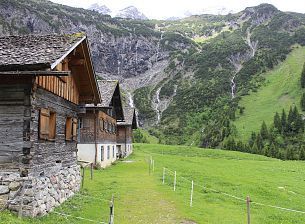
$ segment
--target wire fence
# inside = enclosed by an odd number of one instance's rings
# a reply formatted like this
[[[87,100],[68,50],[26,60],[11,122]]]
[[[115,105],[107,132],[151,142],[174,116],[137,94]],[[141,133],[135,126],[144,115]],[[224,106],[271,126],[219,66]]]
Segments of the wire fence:
[[[189,201],[190,200],[192,202],[193,198],[193,189],[194,185],[198,189],[214,192],[238,201],[241,202],[259,206],[272,208],[284,211],[297,213],[304,214],[305,214],[305,211],[279,206],[262,203],[254,201],[251,201],[249,196],[242,198],[242,197],[231,194],[212,188],[197,184],[194,181],[180,175],[179,176],[179,181],[177,181],[177,172],[169,169],[167,168],[163,168],[162,179],[162,183],[165,184],[165,183],[170,186],[173,186],[173,190],[180,186],[181,187],[186,187],[190,188],[190,192],[191,192]],[[199,190],[200,191],[196,190],[196,193],[199,193],[204,194],[204,192]],[[249,201],[246,199],[249,198]],[[192,203],[189,204],[192,206]],[[247,212],[250,213],[250,211]],[[184,182],[186,183],[181,183]]]
[[[283,211],[291,212],[294,213],[305,214],[305,211],[274,205],[253,201],[252,202],[249,196],[242,198],[242,197],[227,193],[213,188],[197,184],[194,181],[187,178],[181,175],[178,176],[179,180],[178,182],[177,179],[177,172],[172,170],[168,168],[163,167],[162,180],[162,184],[167,184],[167,185],[172,187],[174,192],[175,190],[176,192],[177,187],[184,188],[190,188],[190,195],[189,199],[191,208],[193,206],[194,186],[196,187],[195,189],[196,193],[204,194],[205,192],[203,191],[210,191],[224,196],[243,203],[246,203],[247,209],[247,223],[250,224],[251,222],[250,208],[250,204],[259,206],[263,207],[267,207]],[[153,165],[153,170],[155,170],[155,159],[154,161],[152,155],[150,155],[150,159],[148,160],[149,166],[149,174],[151,174],[152,167]],[[199,191],[196,189],[200,189]]]
[[[111,200],[107,200],[99,197],[81,194],[80,193],[75,195],[75,198],[82,199],[90,199],[90,201],[94,200],[109,204],[107,206],[109,209],[109,221],[106,221],[102,220],[103,218],[101,217],[101,220],[94,219],[90,217],[90,218],[77,215],[67,214],[67,211],[64,211],[63,207],[61,206],[57,208],[61,210],[59,211],[53,211],[52,213],[66,218],[70,223],[74,223],[69,219],[76,219],[82,221],[81,223],[87,222],[101,224],[114,224],[114,196],[112,196]]]

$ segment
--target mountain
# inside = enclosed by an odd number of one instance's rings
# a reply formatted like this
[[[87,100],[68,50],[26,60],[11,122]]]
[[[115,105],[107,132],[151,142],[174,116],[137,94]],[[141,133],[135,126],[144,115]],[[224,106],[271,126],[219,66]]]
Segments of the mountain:
[[[137,107],[140,124],[152,135],[156,136],[161,143],[201,145],[207,147],[219,147],[230,138],[239,136],[238,131],[234,123],[236,115],[242,106],[242,98],[260,89],[266,79],[266,72],[274,70],[291,52],[294,46],[305,45],[305,15],[291,12],[282,12],[270,4],[263,4],[253,7],[249,7],[240,12],[226,15],[215,15],[205,14],[172,21],[138,20],[119,18],[112,18],[94,11],[59,5],[46,0],[6,0],[0,2],[0,31],[1,35],[36,33],[59,33],[86,32],[90,41],[95,69],[101,78],[117,79],[121,81],[126,103],[133,104]]]
[[[135,7],[134,6],[131,6],[127,7],[123,9],[122,9],[117,13],[116,17],[119,17],[127,19],[142,20],[147,20],[148,18],[141,12]]]
[[[97,3],[92,4],[88,9],[91,10],[98,12],[104,15],[110,15],[112,11],[105,5],[100,5]]]

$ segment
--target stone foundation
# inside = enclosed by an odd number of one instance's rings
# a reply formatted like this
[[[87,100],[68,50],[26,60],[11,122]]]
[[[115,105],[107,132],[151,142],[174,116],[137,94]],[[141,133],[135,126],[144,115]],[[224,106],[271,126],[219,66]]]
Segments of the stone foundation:
[[[70,167],[54,167],[49,169],[47,173],[40,174],[40,176],[31,176],[23,178],[15,173],[8,173],[0,172],[0,208],[6,205],[9,210],[16,212],[20,215],[33,217],[38,216],[42,216],[53,210],[56,207],[75,194],[80,189],[81,179],[79,166],[75,165]]]

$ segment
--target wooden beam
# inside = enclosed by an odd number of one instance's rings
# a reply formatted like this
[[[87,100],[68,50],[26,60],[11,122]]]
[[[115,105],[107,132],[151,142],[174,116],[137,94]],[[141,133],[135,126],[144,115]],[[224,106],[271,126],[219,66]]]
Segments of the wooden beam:
[[[72,73],[69,71],[10,71],[8,72],[0,72],[0,76],[13,75],[24,75],[41,76],[68,76]]]
[[[70,60],[69,64],[71,65],[69,66],[81,66],[85,64],[85,59],[74,59]]]

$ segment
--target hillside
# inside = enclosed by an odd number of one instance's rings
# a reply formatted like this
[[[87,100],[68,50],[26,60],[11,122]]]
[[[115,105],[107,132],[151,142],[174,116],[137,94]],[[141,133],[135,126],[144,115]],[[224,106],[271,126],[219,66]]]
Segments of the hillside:
[[[175,21],[137,20],[114,18],[94,11],[74,8],[56,4],[46,0],[5,0],[0,2],[0,35],[39,33],[59,33],[86,32],[90,40],[94,64],[100,78],[117,79],[121,81],[124,92],[125,103],[136,106],[139,113],[140,126],[146,129],[152,135],[158,138],[160,143],[175,144],[189,144],[207,147],[220,147],[223,141],[235,132],[234,122],[235,112],[238,108],[239,102],[245,95],[257,90],[262,83],[266,71],[270,71],[290,53],[294,44],[305,45],[305,15],[291,12],[281,12],[272,5],[266,4],[247,8],[239,13],[224,15],[199,15]]]
[[[265,157],[237,152],[231,152],[219,150],[200,149],[194,147],[155,145],[140,144],[136,146],[135,153],[125,162],[120,161],[116,165],[103,170],[94,170],[93,180],[90,180],[90,173],[87,169],[85,182],[83,191],[45,217],[33,219],[20,219],[16,216],[5,212],[0,213],[0,219],[3,223],[26,224],[45,224],[59,222],[65,224],[76,223],[90,223],[90,221],[78,219],[83,218],[93,220],[94,223],[103,222],[108,223],[109,207],[109,200],[114,193],[115,211],[115,223],[126,224],[134,223],[149,224],[157,223],[218,224],[243,224],[247,221],[245,197],[250,196],[252,201],[251,208],[251,223],[275,224],[273,223],[299,224],[303,223],[305,213],[283,210],[269,206],[277,206],[305,212],[304,200],[305,184],[302,180],[305,174],[305,163],[298,161],[282,161]],[[155,169],[149,176],[148,163],[151,155],[155,163]],[[191,180],[194,180],[193,206],[190,208],[190,196]],[[177,180],[176,191],[173,191],[173,171],[177,171]],[[163,167],[167,168],[165,174],[165,185],[162,184],[162,177]],[[67,214],[72,216],[65,216],[60,214]]]
[[[275,67],[272,71],[262,74],[265,79],[257,90],[242,98],[239,104],[239,106],[244,108],[243,113],[236,112],[236,120],[234,121],[239,137],[245,141],[249,139],[252,131],[259,131],[263,120],[269,125],[272,124],[275,113],[280,112],[284,109],[288,112],[290,107],[295,105],[300,108],[300,101],[302,93],[300,86],[300,79],[305,59],[305,48],[297,46],[288,56],[284,62]]]

